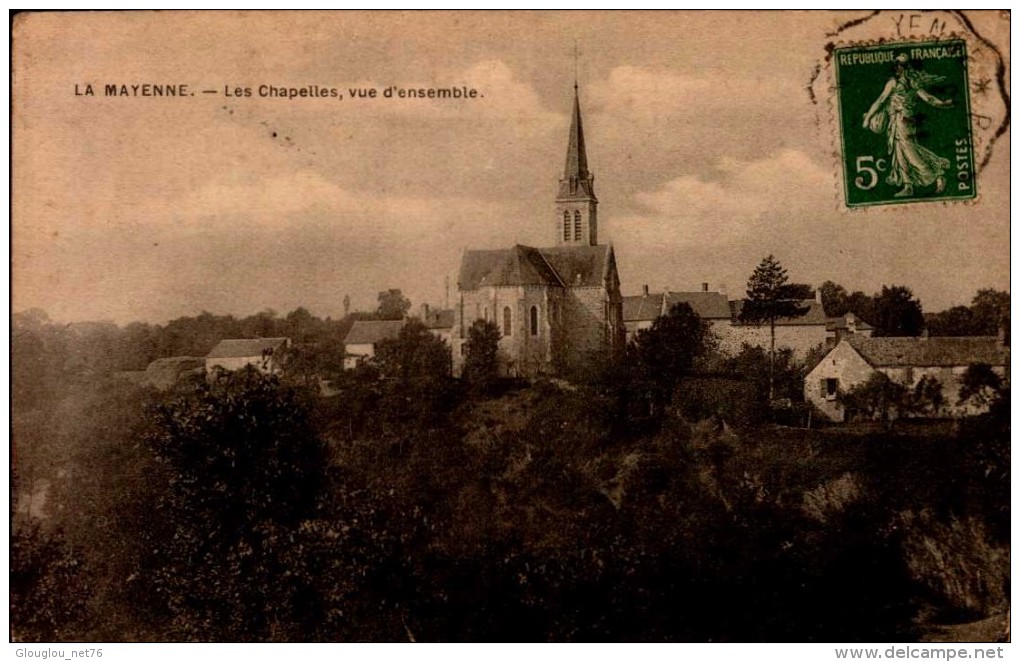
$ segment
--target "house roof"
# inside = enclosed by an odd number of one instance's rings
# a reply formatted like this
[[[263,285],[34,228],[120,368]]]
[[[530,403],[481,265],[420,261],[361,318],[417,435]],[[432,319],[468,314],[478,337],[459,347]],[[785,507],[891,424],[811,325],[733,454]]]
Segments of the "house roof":
[[[237,339],[226,339],[219,342],[208,354],[206,358],[233,358],[259,356],[276,350],[289,343],[289,339],[284,337],[275,338]]]
[[[669,312],[675,304],[686,303],[703,319],[731,319],[731,311],[727,297],[719,292],[693,291],[695,292],[670,292],[666,293],[665,305],[664,309]]]
[[[344,345],[359,344],[375,344],[382,340],[397,337],[405,324],[405,320],[359,320],[354,322],[344,339]]]
[[[845,339],[868,363],[875,367],[909,366],[918,367],[957,367],[980,363],[996,366],[1009,365],[1009,347],[1002,344],[999,338],[993,336],[971,337],[892,337],[870,338],[852,334]]]
[[[436,310],[429,310],[424,316],[422,320],[428,329],[449,329],[453,327],[455,322],[455,311],[452,309],[438,309]]]
[[[828,320],[825,314],[822,304],[812,299],[804,300],[797,302],[803,307],[808,307],[807,312],[801,316],[780,318],[776,320],[776,326],[793,326],[816,325],[827,326]],[[739,324],[739,316],[745,301],[745,300],[729,301],[731,309],[733,322]]]
[[[865,331],[874,330],[874,328],[866,322],[858,317],[852,315],[852,313],[837,317],[827,317],[826,326],[827,331],[845,330],[849,328],[849,323],[851,316],[855,321],[855,326],[858,331]]]
[[[661,313],[663,293],[660,293],[646,295],[628,296],[622,297],[623,311],[623,318],[625,322],[646,321],[650,321],[656,319]]]
[[[516,245],[509,249],[491,250],[467,250],[463,255],[458,282],[461,290],[475,290],[482,286],[544,285],[561,287],[594,286],[601,285],[611,256],[611,249],[607,246],[565,246],[546,248],[538,248]]]

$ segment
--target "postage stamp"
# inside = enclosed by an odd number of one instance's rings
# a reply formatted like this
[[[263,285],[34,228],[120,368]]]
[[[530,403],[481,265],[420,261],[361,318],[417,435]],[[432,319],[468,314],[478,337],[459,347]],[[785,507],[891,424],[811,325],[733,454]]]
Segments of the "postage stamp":
[[[973,199],[977,191],[968,81],[967,44],[961,39],[844,47],[836,49],[834,57],[839,116],[845,202],[849,208],[923,201]]]

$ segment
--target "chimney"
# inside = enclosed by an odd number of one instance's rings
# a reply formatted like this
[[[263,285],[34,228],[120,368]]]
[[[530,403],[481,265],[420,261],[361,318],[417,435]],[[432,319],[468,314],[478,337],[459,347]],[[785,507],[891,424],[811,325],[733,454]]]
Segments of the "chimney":
[[[703,282],[702,285],[702,292],[708,292],[709,290],[709,283],[707,282]]]
[[[853,334],[857,333],[856,317],[852,312],[848,312],[845,317],[848,333]]]
[[[426,303],[421,303],[421,317],[424,322],[428,322],[429,316],[429,305]]]
[[[642,291],[644,296],[648,296],[649,294],[649,288],[648,284],[644,284],[642,287]]]
[[[816,288],[814,292],[814,299],[816,303],[821,304],[822,302],[822,296],[820,288]]]

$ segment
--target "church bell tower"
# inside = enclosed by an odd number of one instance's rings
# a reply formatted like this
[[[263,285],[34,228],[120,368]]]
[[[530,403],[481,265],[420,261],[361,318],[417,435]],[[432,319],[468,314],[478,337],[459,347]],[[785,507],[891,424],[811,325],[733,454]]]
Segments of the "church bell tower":
[[[580,245],[594,246],[598,244],[597,233],[597,217],[596,210],[598,201],[594,193],[593,176],[588,168],[578,94],[578,87],[575,81],[574,90],[574,103],[564,173],[560,181],[559,191],[556,201],[556,245]]]

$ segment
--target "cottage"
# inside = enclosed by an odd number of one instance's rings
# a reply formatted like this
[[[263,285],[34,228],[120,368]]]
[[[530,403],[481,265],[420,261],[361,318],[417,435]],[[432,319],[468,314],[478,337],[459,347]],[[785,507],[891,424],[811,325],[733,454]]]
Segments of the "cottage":
[[[354,322],[344,339],[345,350],[344,369],[354,369],[359,362],[375,357],[376,345],[383,340],[396,338],[405,324],[406,320],[359,320]]]
[[[454,309],[433,309],[427,304],[422,304],[419,318],[423,323],[434,335],[452,345],[453,335],[456,319],[456,313]]]
[[[759,325],[742,323],[739,319],[744,300],[729,300],[723,292],[709,291],[709,283],[703,283],[700,291],[651,293],[645,285],[643,295],[623,297],[623,318],[628,342],[634,339],[638,331],[649,328],[657,317],[665,315],[675,304],[686,303],[704,321],[708,322],[710,330],[717,339],[721,353],[732,355],[739,353],[745,344],[766,349],[770,347],[770,330],[767,324]],[[819,299],[799,302],[806,311],[804,315],[777,319],[775,326],[777,348],[790,348],[797,359],[804,360],[810,351],[825,346],[829,323]]]
[[[722,327],[731,327],[732,321],[730,305],[725,293],[709,291],[709,283],[702,283],[701,291],[679,292],[667,292],[650,294],[647,285],[643,287],[643,295],[623,297],[623,318],[626,329],[628,343],[635,338],[638,331],[649,328],[657,317],[664,316],[677,304],[686,303],[704,321],[709,323],[711,331],[719,337]]]
[[[895,382],[913,389],[924,377],[933,377],[942,385],[946,415],[959,416],[980,413],[980,408],[973,403],[959,404],[960,379],[970,365],[985,364],[1006,381],[1009,377],[1009,349],[1000,337],[889,337],[873,338],[862,335],[849,335],[841,340],[806,376],[804,388],[805,400],[812,403],[831,420],[842,421],[846,413],[837,400],[837,395],[865,382],[878,371]]]
[[[250,365],[267,374],[276,374],[282,369],[283,361],[286,351],[290,346],[290,338],[281,337],[275,338],[240,339],[228,339],[220,341],[205,358],[205,366],[207,374],[212,374],[217,370],[234,371]]]
[[[795,359],[803,361],[811,351],[825,346],[828,321],[821,303],[818,298],[799,301],[800,307],[807,310],[803,315],[777,319],[775,323],[775,341],[777,349],[787,348],[791,350]],[[732,323],[729,327],[719,329],[724,332],[719,334],[720,350],[732,354],[738,353],[745,344],[766,349],[770,347],[770,329],[767,323],[757,325],[741,322],[739,318],[744,300],[730,301],[732,313]]]
[[[829,348],[835,347],[844,337],[851,335],[861,335],[865,337],[871,337],[875,328],[856,316],[851,311],[844,315],[836,317],[828,317],[826,325],[826,347]]]

